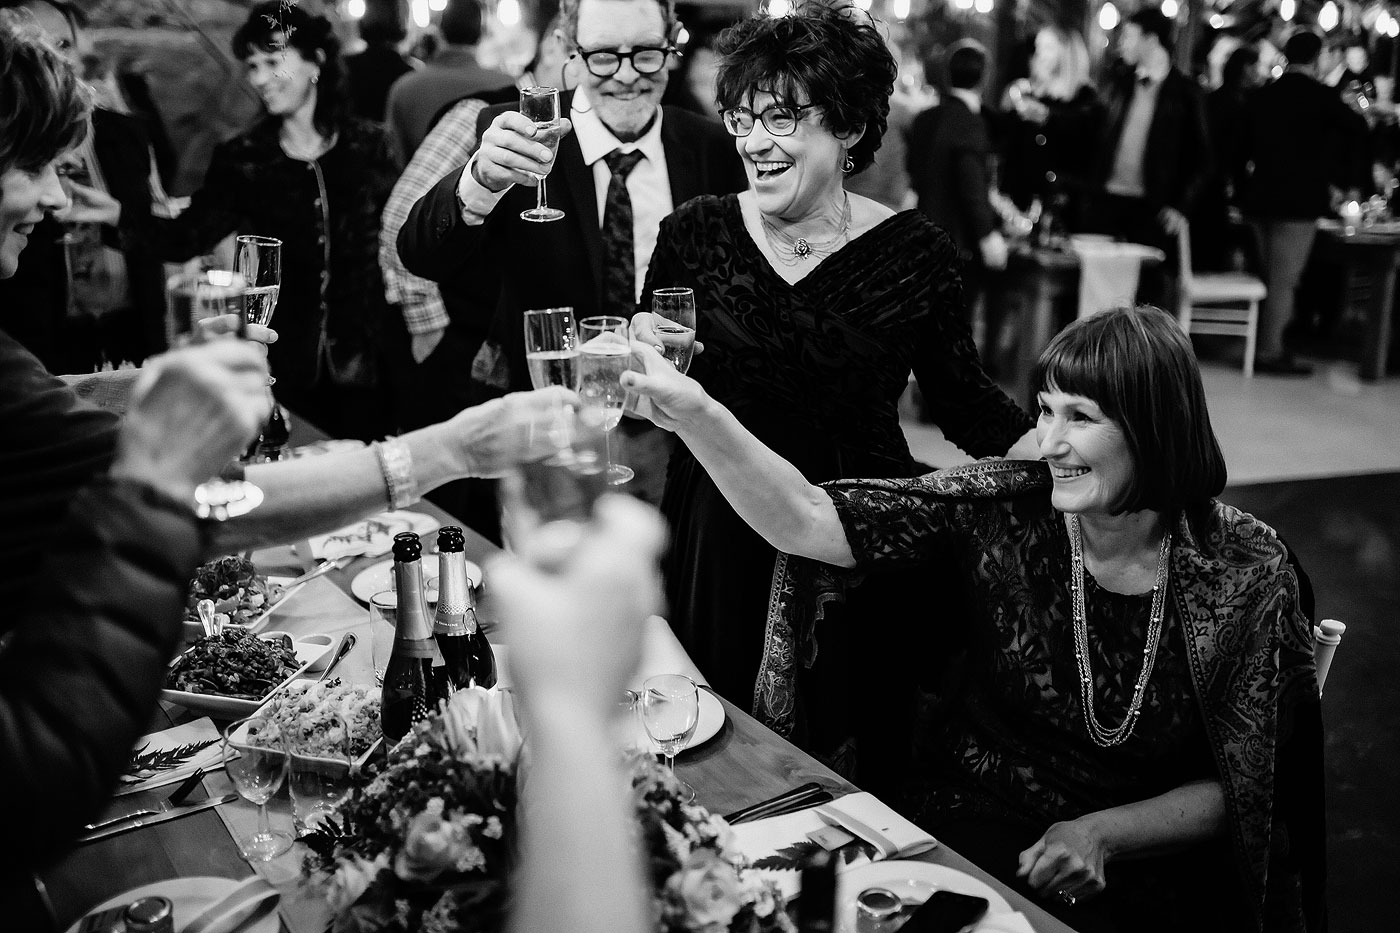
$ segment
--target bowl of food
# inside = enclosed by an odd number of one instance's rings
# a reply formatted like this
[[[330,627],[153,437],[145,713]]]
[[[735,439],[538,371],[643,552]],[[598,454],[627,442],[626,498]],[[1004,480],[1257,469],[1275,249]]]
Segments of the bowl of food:
[[[205,634],[196,608],[201,600],[208,599],[214,603],[216,629],[226,625],[251,627],[260,621],[271,605],[281,598],[284,587],[270,583],[264,575],[259,574],[251,561],[240,556],[230,555],[213,560],[199,567],[190,583],[184,618],[187,638],[193,640]]]
[[[279,633],[259,637],[238,626],[228,626],[219,635],[200,637],[172,662],[167,672],[163,699],[219,719],[236,719],[252,715],[276,691],[305,671],[309,660],[298,657],[294,646]]]
[[[327,681],[294,684],[274,695],[241,730],[253,744],[277,744],[292,752],[334,765],[345,765],[355,771],[362,767],[383,739],[380,716],[380,692],[374,686],[343,684],[337,677]],[[347,736],[342,738],[339,723],[344,723]]]

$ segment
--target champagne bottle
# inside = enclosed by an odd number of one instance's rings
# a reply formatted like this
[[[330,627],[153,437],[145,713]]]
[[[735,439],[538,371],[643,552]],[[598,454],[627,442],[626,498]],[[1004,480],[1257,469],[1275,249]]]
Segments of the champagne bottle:
[[[822,850],[814,854],[801,871],[800,895],[797,900],[797,927],[800,933],[833,933],[836,929],[836,874],[837,860],[833,853]]]
[[[391,655],[384,672],[381,712],[383,734],[392,742],[404,736],[415,722],[425,719],[447,696],[448,690],[443,657],[434,638],[424,595],[421,544],[417,535],[410,531],[395,535],[393,547],[397,605],[395,637]]]
[[[434,636],[445,662],[446,676],[453,690],[476,685],[488,688],[495,684],[497,676],[494,654],[488,641],[480,630],[472,584],[466,575],[463,532],[459,526],[443,526],[438,535],[439,567],[439,595],[434,627]]]

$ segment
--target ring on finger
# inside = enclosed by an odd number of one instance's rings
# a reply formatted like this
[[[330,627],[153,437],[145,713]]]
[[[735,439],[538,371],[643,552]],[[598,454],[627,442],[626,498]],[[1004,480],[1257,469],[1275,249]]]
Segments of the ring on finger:
[[[1062,903],[1067,906],[1073,907],[1077,902],[1078,898],[1074,895],[1065,890],[1061,889],[1055,893],[1055,897]]]

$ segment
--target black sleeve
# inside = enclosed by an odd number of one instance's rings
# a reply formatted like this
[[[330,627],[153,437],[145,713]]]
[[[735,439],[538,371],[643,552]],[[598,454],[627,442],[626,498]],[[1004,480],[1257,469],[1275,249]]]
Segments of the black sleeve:
[[[224,144],[215,149],[202,186],[191,198],[189,206],[176,218],[152,217],[122,221],[123,234],[132,237],[167,262],[183,262],[206,253],[238,228],[245,214],[242,206],[246,197],[266,198],[276,196],[268,192],[249,192],[244,176],[238,167],[228,145]]]
[[[1178,203],[1171,205],[1183,213],[1190,214],[1202,190],[1214,171],[1214,159],[1213,146],[1207,123],[1203,93],[1188,80],[1184,93],[1183,141],[1181,150],[1183,154],[1182,179]]]

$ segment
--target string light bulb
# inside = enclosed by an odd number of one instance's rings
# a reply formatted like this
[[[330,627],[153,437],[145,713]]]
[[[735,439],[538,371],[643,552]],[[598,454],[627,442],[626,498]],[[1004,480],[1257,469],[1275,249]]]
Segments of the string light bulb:
[[[1287,22],[1291,22],[1294,18],[1296,14],[1296,0],[1281,0],[1279,8],[1280,15],[1283,21]]]
[[[447,5],[447,0],[428,0],[428,10],[435,12],[441,12],[445,10]]]
[[[431,20],[430,9],[429,4],[430,0],[411,0],[410,11],[412,19],[416,27],[420,29],[426,29],[430,26]]]
[[[898,20],[903,20],[907,19],[911,11],[911,0],[893,0],[891,8],[893,16]]]
[[[354,20],[359,20],[363,18],[366,12],[366,7],[365,0],[348,0],[346,7],[346,14],[349,19]]]
[[[1173,20],[1177,15],[1179,11],[1179,5],[1178,0],[1162,0],[1160,7],[1161,13],[1166,17]]]
[[[1100,10],[1098,18],[1098,24],[1105,32],[1113,30],[1119,24],[1120,18],[1119,12],[1116,6],[1111,1],[1104,4]]]
[[[994,7],[994,0],[975,0],[974,7],[977,12],[983,14],[988,14],[992,12]]]
[[[789,15],[791,11],[791,5],[790,0],[769,0],[767,10],[769,15],[775,17],[780,17]]]
[[[497,18],[503,26],[511,27],[519,24],[521,20],[521,9],[518,0],[500,0],[497,7]]]
[[[1318,24],[1324,30],[1329,32],[1336,28],[1340,20],[1340,12],[1337,6],[1332,0],[1328,0],[1323,6],[1319,12],[1318,17]]]

